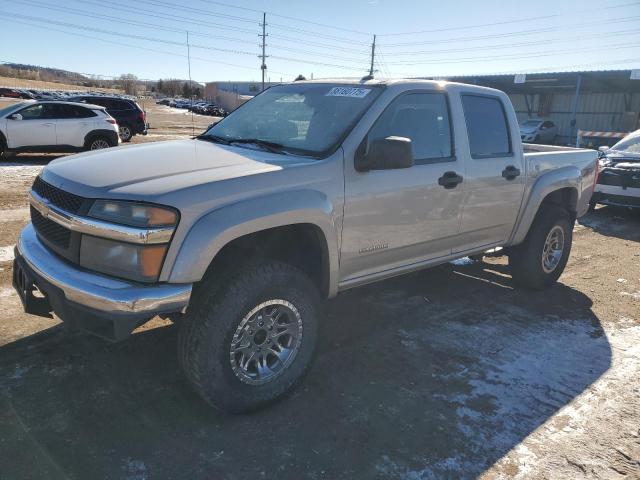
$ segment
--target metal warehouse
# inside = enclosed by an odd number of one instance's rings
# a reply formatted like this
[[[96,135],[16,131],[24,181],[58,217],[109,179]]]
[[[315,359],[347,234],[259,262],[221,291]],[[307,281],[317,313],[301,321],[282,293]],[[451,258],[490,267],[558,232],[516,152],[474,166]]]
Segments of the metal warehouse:
[[[558,136],[555,143],[574,145],[579,135],[581,145],[597,146],[602,145],[610,145],[626,133],[640,128],[639,122],[640,102],[640,70],[613,70],[611,71],[594,71],[524,74],[446,77],[446,80],[480,85],[500,89],[508,94],[513,103],[520,122],[529,118],[538,118],[550,120],[558,126]]]

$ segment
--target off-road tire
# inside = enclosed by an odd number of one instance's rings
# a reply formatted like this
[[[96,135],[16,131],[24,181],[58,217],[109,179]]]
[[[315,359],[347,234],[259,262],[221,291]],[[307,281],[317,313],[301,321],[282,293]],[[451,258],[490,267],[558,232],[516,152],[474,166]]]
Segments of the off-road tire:
[[[567,263],[570,253],[572,241],[573,220],[568,212],[563,208],[552,206],[544,206],[538,213],[523,243],[510,249],[509,258],[509,263],[514,283],[520,287],[536,290],[544,289],[554,284],[562,273]],[[560,227],[564,236],[562,254],[555,268],[549,272],[545,271],[542,260],[544,247],[548,236],[555,227]]]
[[[260,260],[239,268],[235,275],[222,279],[211,275],[194,292],[191,306],[179,327],[178,340],[178,359],[189,383],[202,398],[211,405],[232,413],[244,413],[263,407],[287,394],[301,381],[311,364],[316,343],[321,304],[319,292],[309,277],[293,266],[275,260]],[[233,370],[230,358],[230,350],[233,336],[244,317],[258,305],[273,299],[281,299],[294,305],[302,319],[302,333],[300,345],[295,358],[279,375],[265,384],[251,385],[243,382]]]

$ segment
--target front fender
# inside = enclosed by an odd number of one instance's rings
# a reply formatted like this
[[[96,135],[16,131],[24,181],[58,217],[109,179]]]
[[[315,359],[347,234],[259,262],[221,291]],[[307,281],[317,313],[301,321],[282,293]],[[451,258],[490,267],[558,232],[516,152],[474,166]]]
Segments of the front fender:
[[[303,223],[315,225],[323,232],[326,241],[329,265],[329,296],[334,296],[337,292],[338,260],[338,237],[333,206],[327,196],[320,192],[312,190],[300,190],[275,193],[246,200],[219,208],[206,214],[196,221],[187,234],[176,256],[167,279],[170,283],[192,283],[201,280],[211,262],[219,251],[228,243],[245,235],[276,227]]]
[[[523,242],[533,222],[542,202],[550,193],[567,187],[575,189],[575,194],[576,204],[571,207],[575,212],[579,200],[578,196],[582,189],[582,173],[580,169],[575,166],[568,166],[549,171],[541,175],[536,179],[524,204],[509,244],[516,245]]]

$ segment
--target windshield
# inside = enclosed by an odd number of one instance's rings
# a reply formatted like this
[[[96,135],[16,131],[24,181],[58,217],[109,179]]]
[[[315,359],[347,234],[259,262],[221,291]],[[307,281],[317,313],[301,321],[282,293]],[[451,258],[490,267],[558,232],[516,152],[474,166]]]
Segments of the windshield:
[[[227,142],[244,141],[250,144],[253,139],[258,143],[267,142],[287,153],[324,157],[332,153],[380,93],[383,88],[376,86],[356,86],[329,84],[306,83],[276,86],[268,89],[247,103],[207,131],[202,137],[209,137]]]
[[[0,117],[3,117],[7,114],[18,109],[31,104],[33,102],[19,102],[19,103],[11,105],[2,109],[0,109]]]
[[[541,122],[539,121],[534,121],[528,120],[530,121],[526,121],[519,126],[522,128],[534,128],[540,125]]]
[[[619,142],[610,148],[613,150],[627,153],[640,154],[640,134],[631,136],[624,139]]]

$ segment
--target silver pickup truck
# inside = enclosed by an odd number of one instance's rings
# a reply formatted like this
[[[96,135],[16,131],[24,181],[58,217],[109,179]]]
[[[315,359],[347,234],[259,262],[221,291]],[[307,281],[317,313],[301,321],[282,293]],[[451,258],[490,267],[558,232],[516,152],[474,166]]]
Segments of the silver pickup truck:
[[[563,271],[570,252],[574,220],[587,212],[596,177],[596,151],[536,146],[529,153],[521,143],[516,115],[506,94],[496,90],[457,83],[406,80],[370,81],[302,81],[270,88],[195,139],[162,142],[83,153],[51,162],[36,180],[30,193],[31,223],[22,232],[15,252],[14,283],[28,312],[43,315],[54,313],[68,325],[117,341],[156,315],[168,316],[179,324],[178,342],[179,360],[190,383],[208,403],[233,412],[250,411],[285,394],[303,377],[312,359],[323,300],[347,289],[500,247],[508,255],[514,283],[537,290],[553,284]]]

